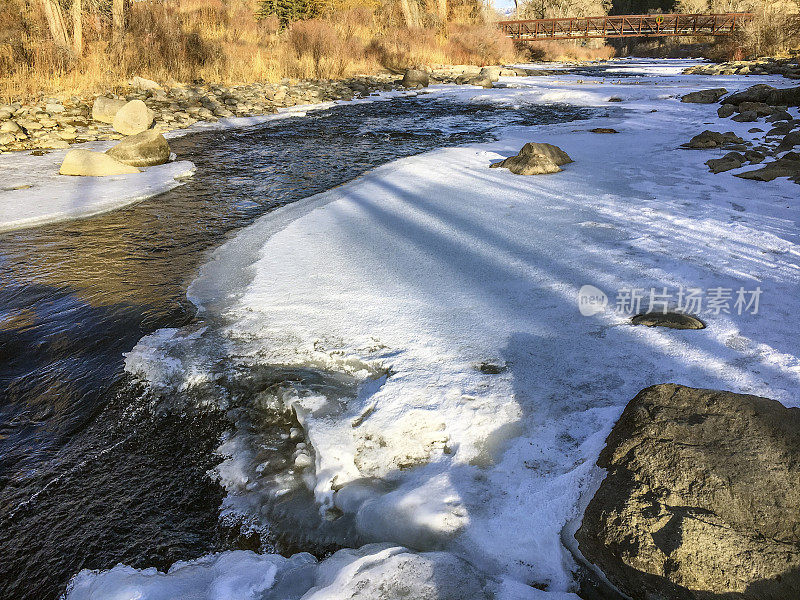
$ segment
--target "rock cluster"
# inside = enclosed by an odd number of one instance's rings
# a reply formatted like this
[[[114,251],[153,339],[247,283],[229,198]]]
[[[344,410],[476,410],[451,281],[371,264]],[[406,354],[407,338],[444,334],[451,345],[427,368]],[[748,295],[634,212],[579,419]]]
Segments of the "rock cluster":
[[[789,59],[761,58],[756,60],[727,62],[718,64],[693,66],[683,71],[686,74],[715,75],[757,75],[778,74],[790,79],[800,79],[800,65],[797,58]]]
[[[573,162],[566,152],[556,146],[545,143],[526,143],[517,155],[507,158],[500,162],[491,164],[489,168],[507,168],[513,173],[520,175],[533,175],[554,173],[562,171],[561,165]]]
[[[601,570],[614,586],[634,600],[712,600],[771,600],[800,598],[800,448],[800,408],[787,409],[776,401],[754,396],[665,384],[647,388],[630,401],[610,434],[596,464],[608,472],[585,512],[576,536],[583,557]]]
[[[148,115],[152,114],[152,127],[161,132],[188,127],[200,121],[214,121],[227,117],[270,114],[283,107],[363,97],[375,92],[398,89],[400,77],[390,74],[357,77],[342,81],[299,81],[285,80],[280,83],[261,83],[239,86],[228,86],[204,84],[161,86],[136,77],[115,94],[108,92],[96,97],[71,97],[63,100],[41,97],[34,101],[0,105],[0,152],[36,149],[63,149],[77,142],[120,139],[125,135],[140,133]],[[126,104],[137,108],[117,124],[121,131],[112,126],[115,118]]]
[[[403,87],[404,76],[387,73],[370,76],[359,76],[344,80],[284,80],[279,83],[259,83],[237,86],[228,86],[198,82],[190,85],[176,84],[168,86],[140,77],[134,77],[122,88],[96,96],[86,97],[73,96],[64,100],[42,97],[30,102],[0,105],[0,152],[39,149],[64,149],[77,142],[120,139],[125,135],[135,135],[150,127],[162,132],[188,127],[200,121],[215,121],[227,117],[262,115],[276,112],[279,108],[337,100],[346,100]],[[428,82],[461,84],[471,82],[488,87],[499,77],[551,75],[555,71],[523,69],[512,67],[480,67],[469,65],[449,65],[417,70],[405,80],[408,88],[425,87]],[[114,119],[126,104],[137,107],[127,109],[114,127]],[[152,124],[144,127],[148,115],[152,115]],[[139,102],[147,108],[146,113]]]
[[[800,184],[800,156],[794,151],[800,147],[800,119],[795,119],[787,108],[800,105],[800,87],[777,88],[764,84],[758,84],[722,97],[717,113],[719,118],[746,123],[759,123],[763,118],[764,128],[758,127],[750,129],[748,133],[763,134],[761,139],[747,141],[730,132],[722,133],[707,130],[693,137],[685,146],[696,149],[719,148],[731,150],[723,156],[705,161],[711,172],[720,173],[741,168],[748,164],[760,164],[769,158],[774,159],[758,169],[734,174],[741,178],[762,181],[769,181],[777,177],[788,177]]]

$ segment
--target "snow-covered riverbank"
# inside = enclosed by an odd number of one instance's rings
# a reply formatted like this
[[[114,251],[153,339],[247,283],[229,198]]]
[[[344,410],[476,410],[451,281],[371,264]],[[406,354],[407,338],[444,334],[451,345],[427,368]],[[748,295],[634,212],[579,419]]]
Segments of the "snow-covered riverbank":
[[[590,121],[507,130],[498,142],[440,150],[390,163],[344,186],[268,214],[217,251],[190,290],[207,326],[183,331],[163,330],[143,339],[127,359],[127,369],[157,389],[177,392],[218,390],[217,402],[226,405],[225,383],[264,365],[310,370],[355,382],[356,390],[348,395],[323,393],[294,384],[281,388],[280,399],[294,406],[313,451],[298,445],[296,468],[328,518],[351,518],[359,539],[380,544],[340,552],[319,564],[307,554],[288,559],[238,550],[176,565],[168,575],[121,566],[103,573],[83,572],[75,578],[68,600],[88,598],[395,598],[384,590],[403,584],[413,598],[575,598],[573,531],[603,472],[593,466],[604,440],[627,401],[647,385],[668,382],[764,395],[797,406],[800,351],[785,327],[795,319],[800,268],[798,186],[785,180],[762,183],[709,173],[704,161],[723,151],[688,151],[678,147],[702,129],[730,130],[746,138],[753,124],[717,120],[715,105],[682,105],[679,95],[703,87],[743,88],[753,82],[742,77],[680,76],[681,61],[629,63],[620,84],[571,75],[503,81],[511,87],[493,90],[435,89],[430,94],[467,94],[472,102],[567,102],[607,109]],[[257,458],[258,433],[251,427],[233,433],[219,450],[228,457],[217,471],[229,494],[224,509],[260,519],[260,508],[292,482],[263,478]],[[651,297],[675,305],[689,288],[702,290],[704,330],[682,331],[630,326],[629,290],[643,290],[642,311]],[[575,160],[556,175],[522,177],[488,166],[531,141],[557,144]],[[581,316],[576,301],[583,285],[593,285],[608,294],[609,306],[592,316]],[[759,306],[735,304],[739,288],[750,298],[759,289]],[[715,290],[731,290],[726,314]],[[594,127],[613,127],[618,134],[591,133]]]

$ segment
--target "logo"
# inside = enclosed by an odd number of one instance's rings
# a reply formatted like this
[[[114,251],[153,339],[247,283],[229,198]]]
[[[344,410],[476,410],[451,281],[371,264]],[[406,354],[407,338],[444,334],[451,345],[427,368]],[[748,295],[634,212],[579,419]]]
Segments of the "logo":
[[[592,285],[583,285],[580,289],[578,295],[578,306],[580,313],[584,316],[592,316],[604,310],[608,303],[608,297],[603,291]]]

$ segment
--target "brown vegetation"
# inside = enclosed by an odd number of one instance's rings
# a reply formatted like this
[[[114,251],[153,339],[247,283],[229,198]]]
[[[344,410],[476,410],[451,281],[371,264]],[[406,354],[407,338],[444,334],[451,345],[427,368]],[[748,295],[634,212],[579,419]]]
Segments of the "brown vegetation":
[[[530,43],[530,59],[534,61],[575,61],[606,60],[612,58],[615,54],[614,48],[596,40],[590,40],[586,43],[577,41],[555,40],[547,40]]]
[[[317,17],[284,24],[273,14],[265,13],[257,0],[144,0],[130,4],[124,36],[112,36],[112,0],[83,0],[83,13],[78,30],[65,18],[69,32],[82,33],[82,54],[55,40],[46,18],[43,0],[5,0],[0,17],[0,95],[6,98],[21,97],[37,93],[75,93],[115,87],[135,74],[165,83],[201,80],[230,84],[297,78],[336,78],[388,69],[403,69],[413,65],[460,63],[487,64],[514,61],[518,56],[513,44],[492,25],[487,25],[487,12],[481,0],[421,0],[413,3],[416,27],[408,28],[397,0],[328,0],[320,5]],[[74,15],[74,0],[53,0],[68,17]],[[441,19],[446,7],[447,20]]]

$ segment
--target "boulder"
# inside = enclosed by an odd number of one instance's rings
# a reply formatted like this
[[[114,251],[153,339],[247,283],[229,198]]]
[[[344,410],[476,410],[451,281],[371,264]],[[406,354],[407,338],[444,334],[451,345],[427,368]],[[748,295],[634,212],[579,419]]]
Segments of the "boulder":
[[[12,120],[8,120],[3,122],[0,126],[0,133],[14,134],[14,135],[23,133],[22,129],[16,122]]]
[[[168,143],[162,134],[153,130],[148,130],[139,134],[125,138],[119,143],[105,152],[122,163],[138,167],[144,167],[164,164],[169,161],[170,151]]]
[[[134,76],[128,83],[133,87],[137,88],[141,90],[161,90],[162,88],[157,82],[144,78],[138,76]]]
[[[714,88],[712,89],[708,89],[692,92],[681,97],[681,102],[690,103],[711,104],[716,102],[723,96],[729,92],[724,88]]]
[[[716,148],[726,144],[738,144],[744,141],[732,132],[728,132],[722,133],[706,130],[692,138],[685,146],[689,148],[698,149]]]
[[[734,93],[722,100],[722,103],[737,105],[743,102],[765,102],[769,96],[776,88],[766,84],[758,84],[744,90]]]
[[[790,152],[776,160],[765,164],[762,168],[737,174],[735,176],[743,179],[747,179],[759,181],[771,181],[779,177],[787,177],[791,179],[796,183],[800,183],[800,156],[793,152]]]
[[[485,75],[479,75],[469,78],[466,82],[467,84],[472,85],[479,86],[488,89],[493,87],[493,82],[491,78]]]
[[[74,149],[67,152],[60,169],[60,174],[78,176],[106,176],[130,174],[141,172],[138,168],[123,163],[104,153],[78,149]]]
[[[750,111],[755,112],[759,117],[771,115],[774,109],[768,104],[761,102],[743,102],[738,105],[738,112],[742,113]]]
[[[492,164],[489,168],[507,168],[512,172],[519,175],[531,175],[555,173],[561,171],[561,165],[573,162],[571,158],[562,150],[556,146],[544,143],[526,143],[517,155],[505,159],[497,163]]]
[[[737,152],[730,152],[721,158],[708,160],[705,164],[708,166],[710,171],[715,174],[738,168],[740,168],[744,163],[746,159],[743,155]]]
[[[736,111],[736,107],[731,104],[724,104],[717,110],[719,118],[727,118],[733,115]]]
[[[694,330],[699,329],[704,329],[705,325],[701,320],[691,315],[682,313],[672,312],[661,313],[656,312],[635,315],[631,319],[632,325],[643,325],[649,327],[664,327],[674,329],[690,329]]]
[[[784,136],[777,148],[778,151],[790,150],[796,146],[800,145],[800,132],[791,132]]]
[[[764,160],[765,156],[764,154],[758,151],[754,150],[749,150],[744,153],[744,158],[752,164],[760,163]]]
[[[126,101],[100,96],[95,99],[92,108],[92,118],[97,121],[109,124],[112,124],[117,113],[126,103]]]
[[[596,128],[589,130],[590,132],[600,134],[614,134],[619,133],[618,131],[612,128]]]
[[[124,135],[136,135],[150,128],[154,120],[155,113],[148,108],[142,100],[132,100],[120,108],[117,112],[113,120],[113,126],[116,131]]]
[[[502,69],[502,67],[496,66],[486,66],[481,69],[476,77],[483,78],[487,78],[493,83],[499,80]]]
[[[608,437],[597,462],[607,473],[584,513],[582,524],[575,535],[584,558],[598,567],[617,588],[634,600],[772,600],[800,598],[800,459],[800,408],[786,408],[776,401],[754,396],[664,384],[647,388],[630,401]]]
[[[732,120],[738,122],[753,122],[757,120],[758,114],[754,111],[744,111],[733,117],[732,116]]]
[[[429,86],[429,76],[427,72],[415,69],[407,69],[401,82],[404,87],[409,88],[421,88]]]
[[[768,104],[775,106],[795,107],[800,105],[800,87],[793,87],[795,88],[777,89],[773,89],[767,96],[764,101]]]

